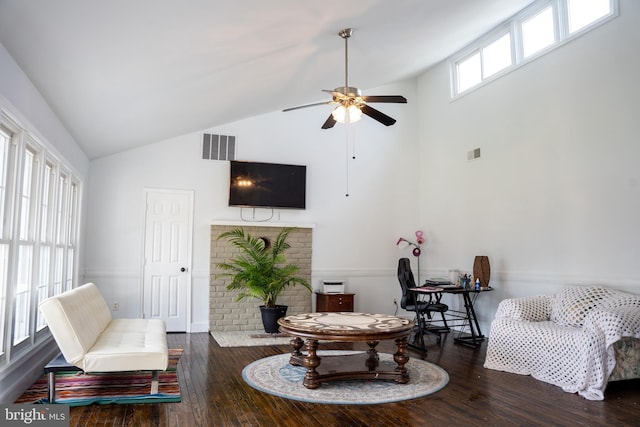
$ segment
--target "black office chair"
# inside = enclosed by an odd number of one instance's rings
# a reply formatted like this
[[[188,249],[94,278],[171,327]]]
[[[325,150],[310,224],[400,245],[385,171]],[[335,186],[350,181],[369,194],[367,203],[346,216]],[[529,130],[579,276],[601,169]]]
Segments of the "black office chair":
[[[437,293],[433,293],[423,294],[429,299],[423,300],[417,298],[417,294],[408,290],[416,287],[414,277],[410,265],[410,261],[407,257],[399,259],[397,275],[402,290],[401,307],[407,311],[411,311],[416,313],[416,333],[413,339],[412,345],[425,349],[423,335],[425,333],[431,333],[437,336],[438,343],[441,339],[441,334],[450,331],[444,314],[448,309],[447,305],[440,302],[441,294]],[[442,326],[436,326],[432,324],[433,318],[433,313],[440,313]]]

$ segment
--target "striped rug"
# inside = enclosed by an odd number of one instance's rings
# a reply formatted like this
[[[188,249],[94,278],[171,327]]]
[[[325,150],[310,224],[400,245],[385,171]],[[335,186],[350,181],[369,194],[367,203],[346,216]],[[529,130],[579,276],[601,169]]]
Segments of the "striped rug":
[[[78,372],[60,372],[56,374],[56,403],[77,406],[89,405],[94,403],[101,404],[155,403],[176,402],[181,402],[181,396],[177,372],[177,365],[183,349],[169,349],[169,362],[167,370],[159,373],[159,393],[150,395],[152,373],[149,371],[97,373],[89,374]],[[44,375],[16,400],[16,404],[43,403],[48,403],[47,383],[47,376]]]

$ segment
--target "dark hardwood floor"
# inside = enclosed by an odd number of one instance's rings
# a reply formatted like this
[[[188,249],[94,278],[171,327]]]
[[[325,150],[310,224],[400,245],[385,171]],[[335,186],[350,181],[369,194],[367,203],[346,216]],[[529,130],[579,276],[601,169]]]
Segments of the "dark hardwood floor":
[[[430,338],[426,360],[442,366],[450,374],[450,382],[445,388],[427,397],[395,403],[376,405],[330,405],[307,403],[280,398],[253,389],[242,380],[241,372],[244,366],[257,359],[289,351],[288,346],[222,348],[206,333],[193,334],[169,334],[168,339],[169,347],[185,349],[177,368],[183,397],[181,403],[123,405],[95,405],[71,408],[71,426],[265,426],[562,426],[640,426],[640,380],[610,383],[604,401],[590,401],[529,377],[483,369],[485,345],[478,349],[457,345],[449,335],[440,345]],[[365,344],[332,344],[322,348],[350,349],[367,349]],[[377,349],[392,354],[395,350],[394,342],[382,342]],[[410,351],[411,357],[422,358],[419,352]]]

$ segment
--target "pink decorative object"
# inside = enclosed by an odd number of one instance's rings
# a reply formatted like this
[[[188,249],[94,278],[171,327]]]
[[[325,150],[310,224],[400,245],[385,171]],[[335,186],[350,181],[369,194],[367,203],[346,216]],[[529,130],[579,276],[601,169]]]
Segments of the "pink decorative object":
[[[412,254],[416,257],[419,257],[421,254],[421,250],[420,245],[424,244],[425,240],[423,236],[423,233],[420,229],[415,232],[416,238],[416,243],[409,241],[402,237],[399,238],[396,244],[399,249],[404,249],[410,246],[413,246]]]
[[[410,246],[411,244],[410,242],[405,239],[401,237],[402,238],[399,238],[396,244],[398,248],[399,249],[404,249]]]

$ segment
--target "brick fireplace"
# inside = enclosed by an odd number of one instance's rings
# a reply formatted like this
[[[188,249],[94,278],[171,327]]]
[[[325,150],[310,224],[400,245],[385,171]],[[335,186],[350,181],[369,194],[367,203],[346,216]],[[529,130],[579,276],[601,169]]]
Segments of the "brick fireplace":
[[[259,330],[263,329],[259,308],[261,301],[246,298],[241,301],[236,301],[238,291],[228,291],[226,287],[229,279],[215,277],[218,272],[217,264],[226,260],[239,250],[223,239],[216,240],[221,233],[241,227],[248,233],[255,237],[266,237],[273,241],[283,226],[251,225],[247,223],[213,223],[211,228],[210,273],[209,316],[209,331],[232,331]],[[292,247],[286,252],[288,262],[297,263],[300,267],[299,274],[311,283],[312,228],[299,226],[297,230],[289,234],[287,241]],[[278,304],[289,306],[287,314],[294,314],[312,311],[312,294],[302,286],[294,286],[286,289],[283,295],[279,297]]]

